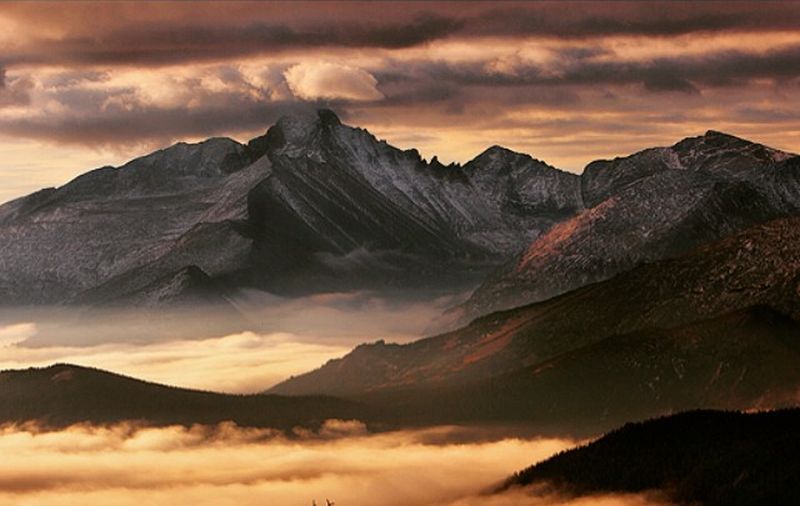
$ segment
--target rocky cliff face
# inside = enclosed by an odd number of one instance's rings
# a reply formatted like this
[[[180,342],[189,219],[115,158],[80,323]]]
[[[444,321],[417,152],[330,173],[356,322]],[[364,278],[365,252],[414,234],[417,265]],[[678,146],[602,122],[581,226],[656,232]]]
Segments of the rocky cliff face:
[[[459,310],[463,321],[494,311],[546,299],[590,283],[602,281],[642,263],[671,257],[771,219],[799,214],[800,210],[800,158],[789,154],[718,132],[710,131],[703,136],[686,139],[670,147],[649,149],[624,158],[590,163],[581,177],[582,198],[588,209],[561,222],[533,241],[519,257],[494,273]]]
[[[328,114],[315,118],[285,118],[267,133],[268,156],[273,171],[249,195],[249,218],[256,232],[253,257],[259,272],[271,279],[282,278],[295,284],[309,271],[339,287],[364,277],[367,272],[378,283],[393,283],[416,277],[418,283],[451,273],[453,278],[484,270],[511,254],[559,220],[576,213],[581,207],[578,176],[556,170],[529,157],[501,149],[491,149],[463,167],[423,161],[415,150],[400,151],[363,130],[344,126]]]
[[[5,304],[48,303],[59,302],[163,256],[192,228],[204,222],[221,199],[219,192],[224,182],[242,169],[247,162],[243,146],[229,139],[213,139],[197,145],[179,144],[131,162],[119,168],[106,167],[84,174],[60,188],[45,190],[0,207],[0,301]]]
[[[214,139],[198,144],[178,144],[116,168],[107,167],[92,171],[59,188],[43,190],[0,207],[0,300],[3,304],[84,303],[130,296],[134,292],[192,264],[229,287],[252,286],[275,291],[306,292],[353,287],[399,285],[440,287],[476,279],[515,254],[547,228],[582,209],[579,178],[521,154],[494,147],[465,166],[443,166],[437,161],[425,162],[416,151],[398,150],[363,130],[343,125],[331,111],[283,118],[264,135],[243,145],[229,139]]]
[[[423,160],[415,150],[399,150],[362,129],[343,125],[333,112],[323,110],[312,114],[283,117],[263,135],[245,144],[219,138],[192,145],[181,143],[116,168],[106,167],[90,172],[57,189],[47,189],[0,206],[0,300],[3,304],[92,303],[113,299],[140,300],[133,293],[188,266],[196,266],[223,288],[254,287],[288,295],[350,289],[422,288],[447,289],[472,286],[492,274],[461,309],[462,321],[497,310],[546,299],[626,271],[643,262],[672,257],[755,224],[800,212],[800,158],[718,132],[609,161],[592,162],[582,176],[562,172],[529,156],[493,146],[463,166]]]

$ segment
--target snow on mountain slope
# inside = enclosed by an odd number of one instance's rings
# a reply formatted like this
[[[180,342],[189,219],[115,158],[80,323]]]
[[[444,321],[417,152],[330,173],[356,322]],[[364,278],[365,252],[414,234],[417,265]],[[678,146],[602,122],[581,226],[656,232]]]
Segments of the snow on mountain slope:
[[[284,117],[263,136],[243,145],[229,139],[211,139],[199,144],[177,144],[117,168],[107,167],[88,172],[59,188],[43,190],[0,207],[0,301],[4,304],[32,304],[71,301],[90,302],[101,294],[125,294],[191,264],[233,286],[254,286],[270,290],[290,289],[308,292],[333,289],[346,280],[355,287],[371,284],[443,285],[477,278],[517,253],[525,244],[558,221],[582,209],[578,176],[561,172],[527,156],[495,148],[462,167],[423,161],[415,150],[398,150],[361,129],[345,126],[331,111],[323,110],[313,114]]]
[[[587,167],[581,178],[583,196],[588,208],[574,217],[563,221],[533,241],[522,255],[491,275],[464,305],[456,310],[462,321],[495,311],[543,300],[582,286],[609,278],[643,263],[673,256],[768,220],[800,213],[800,158],[755,143],[710,130],[703,136],[685,139],[671,147],[649,149],[624,158],[594,162]]]
[[[131,162],[119,168],[102,168],[82,175],[60,188],[45,191],[0,207],[0,300],[5,304],[46,303],[58,301],[143,264],[165,253],[180,236],[202,221],[204,216],[219,200],[214,191],[216,186],[247,163],[243,146],[229,139],[214,139],[195,145],[179,144]]]

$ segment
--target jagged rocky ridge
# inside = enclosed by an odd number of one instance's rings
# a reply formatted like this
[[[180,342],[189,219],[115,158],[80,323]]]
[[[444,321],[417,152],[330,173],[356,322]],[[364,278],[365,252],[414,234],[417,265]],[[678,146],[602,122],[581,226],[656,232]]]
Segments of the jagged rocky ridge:
[[[631,269],[640,263],[669,258],[768,220],[800,213],[800,157],[718,132],[710,131],[703,136],[684,139],[671,147],[649,149],[624,158],[593,162],[587,166],[581,178],[582,196],[586,209],[577,215],[561,222],[533,241],[521,255],[491,275],[455,313],[463,323],[484,314],[546,299]]]
[[[284,117],[264,135],[244,145],[229,139],[212,139],[199,144],[179,144],[136,160],[118,168],[107,167],[86,173],[60,188],[44,190],[0,206],[0,300],[3,304],[88,303],[125,298],[138,301],[137,291],[192,265],[223,287],[249,286],[289,293],[395,285],[443,285],[472,283],[555,223],[581,210],[580,179],[524,155],[494,146],[464,166],[443,166],[437,161],[425,162],[415,150],[402,151],[376,138],[364,130],[343,125],[332,112],[324,110],[314,114]]]
[[[271,390],[283,394],[322,393],[406,404],[409,412],[423,412],[434,404],[453,416],[460,411],[464,419],[495,417],[535,419],[543,423],[574,422],[589,418],[594,423],[609,423],[681,409],[708,406],[739,408],[797,403],[800,380],[795,368],[800,344],[800,218],[786,218],[755,227],[680,257],[644,265],[603,282],[584,287],[550,300],[480,318],[465,328],[405,345],[380,342],[359,347],[341,359],[330,361],[318,370],[290,379]]]
[[[0,304],[11,305],[59,303],[155,305],[168,302],[163,296],[151,297],[154,286],[190,267],[209,277],[221,301],[229,289],[253,287],[289,295],[335,290],[410,288],[454,289],[485,282],[454,315],[465,323],[478,315],[546,299],[630,269],[643,262],[671,257],[770,219],[800,214],[800,157],[714,131],[662,148],[653,148],[624,158],[590,163],[581,176],[562,172],[530,157],[494,146],[463,166],[424,161],[415,150],[398,150],[359,128],[347,127],[329,110],[312,114],[283,117],[264,135],[245,144],[218,138],[194,145],[180,144],[135,160],[119,168],[107,167],[86,173],[60,188],[44,190],[0,206]],[[162,292],[188,304],[197,283],[184,283],[181,290]]]

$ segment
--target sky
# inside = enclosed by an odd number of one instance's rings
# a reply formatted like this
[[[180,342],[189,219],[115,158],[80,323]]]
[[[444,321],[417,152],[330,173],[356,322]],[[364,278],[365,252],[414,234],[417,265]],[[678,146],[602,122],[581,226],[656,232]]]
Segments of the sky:
[[[332,107],[346,123],[359,126],[401,148],[417,147],[426,158],[465,162],[495,143],[524,152],[565,170],[580,172],[588,162],[673,142],[714,128],[789,151],[800,151],[800,4],[793,2],[668,2],[628,3],[504,2],[284,2],[140,2],[3,2],[0,6],[0,202],[48,186],[56,186],[93,167],[113,165],[181,140],[195,141],[216,135],[244,141],[262,133],[281,115],[317,107]]]

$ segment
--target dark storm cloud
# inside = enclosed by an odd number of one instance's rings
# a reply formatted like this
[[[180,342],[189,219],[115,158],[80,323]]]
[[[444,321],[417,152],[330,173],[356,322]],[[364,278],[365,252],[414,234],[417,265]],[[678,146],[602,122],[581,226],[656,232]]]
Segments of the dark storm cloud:
[[[271,52],[326,47],[397,49],[411,47],[448,36],[456,32],[463,25],[460,20],[423,12],[406,22],[394,23],[331,23],[300,27],[283,24],[243,20],[241,25],[191,26],[155,25],[137,26],[133,25],[106,33],[73,35],[57,39],[33,40],[25,49],[6,55],[7,62],[21,64],[156,65],[249,56]]]
[[[447,83],[427,82],[429,83],[416,82],[403,83],[390,84],[380,87],[387,98],[381,102],[385,105],[397,106],[399,107],[433,105],[455,100],[460,98],[462,94],[461,89],[456,85]]]
[[[42,84],[47,87],[60,88],[72,87],[88,83],[95,83],[107,81],[110,77],[109,73],[104,71],[74,70],[67,70],[56,75],[48,76],[42,80]]]
[[[508,36],[529,35],[547,36],[568,39],[624,35],[668,37],[701,32],[736,31],[769,31],[797,29],[800,25],[800,14],[794,2],[671,2],[619,2],[545,3],[531,7],[523,4],[489,10],[478,18],[472,19],[465,29],[475,34],[492,35],[504,34]]]
[[[800,111],[794,106],[784,108],[752,106],[738,107],[735,111],[739,118],[754,122],[771,123],[795,121],[800,115]]]
[[[121,109],[110,114],[104,111],[22,118],[0,123],[0,133],[26,138],[44,139],[61,143],[95,146],[123,146],[151,142],[164,143],[186,137],[206,137],[229,134],[233,132],[265,130],[283,115],[309,110],[310,104],[294,102],[257,102],[231,98],[227,103],[203,108],[173,107],[137,107],[131,110]]]
[[[494,70],[491,61],[460,63],[421,60],[396,64],[406,66],[401,74],[396,69],[387,74],[376,72],[376,77],[382,83],[385,77],[391,82],[403,79],[407,81],[422,80],[433,82],[480,86],[593,86],[639,84],[649,91],[674,91],[697,94],[699,86],[724,86],[745,85],[753,79],[765,78],[780,81],[792,80],[800,76],[800,46],[792,46],[761,53],[726,51],[690,56],[667,57],[638,61],[629,61],[608,59],[596,60],[584,58],[570,58],[568,53],[558,54],[553,63],[545,64],[527,61],[515,62],[502,71]]]
[[[491,70],[490,62],[457,63],[422,61],[389,61],[385,66],[391,70],[374,72],[385,98],[378,104],[355,105],[346,101],[326,100],[302,102],[289,99],[271,100],[268,91],[249,85],[239,71],[232,67],[221,67],[214,73],[223,82],[237,84],[228,92],[210,92],[197,80],[187,79],[181,84],[196,101],[195,105],[158,106],[134,102],[132,89],[83,88],[72,84],[105,79],[103,73],[90,73],[84,76],[74,72],[51,81],[60,84],[50,97],[65,106],[65,112],[43,116],[17,117],[0,122],[0,133],[74,144],[133,144],[150,141],[222,134],[265,129],[283,114],[311,107],[333,107],[346,118],[353,111],[363,112],[371,108],[415,109],[433,107],[444,116],[461,115],[466,108],[476,104],[501,110],[523,105],[536,105],[541,108],[566,110],[589,106],[582,101],[581,92],[588,90],[601,91],[608,87],[637,84],[643,94],[669,92],[697,96],[702,88],[713,86],[746,86],[752,79],[763,78],[784,81],[800,77],[800,45],[759,54],[731,51],[703,55],[628,62],[593,58],[598,52],[559,54],[552,65],[522,61],[515,63],[505,73]],[[30,84],[22,77],[0,89],[0,105],[25,102]],[[608,99],[599,106],[608,106]]]
[[[27,105],[30,101],[30,91],[33,86],[33,82],[28,78],[12,78],[8,77],[7,72],[3,67],[0,67],[0,108],[11,106]]]
[[[7,64],[156,65],[214,60],[286,51],[302,51],[317,48],[372,48],[391,49],[408,48],[447,38],[467,39],[485,36],[508,38],[538,37],[576,40],[594,37],[632,36],[669,37],[701,32],[765,32],[800,29],[800,11],[796,3],[774,2],[695,3],[683,2],[611,3],[499,3],[500,7],[485,3],[412,2],[403,4],[385,4],[379,9],[367,3],[344,3],[334,12],[324,5],[304,4],[295,10],[279,5],[229,3],[223,4],[143,4],[137,12],[139,19],[125,22],[128,5],[98,4],[96,9],[86,9],[84,5],[57,5],[43,12],[38,5],[11,8],[1,13],[30,25],[31,30],[12,47],[5,48],[3,59]],[[39,22],[67,29],[57,36],[39,36]],[[166,7],[174,15],[166,20],[162,11]]]

